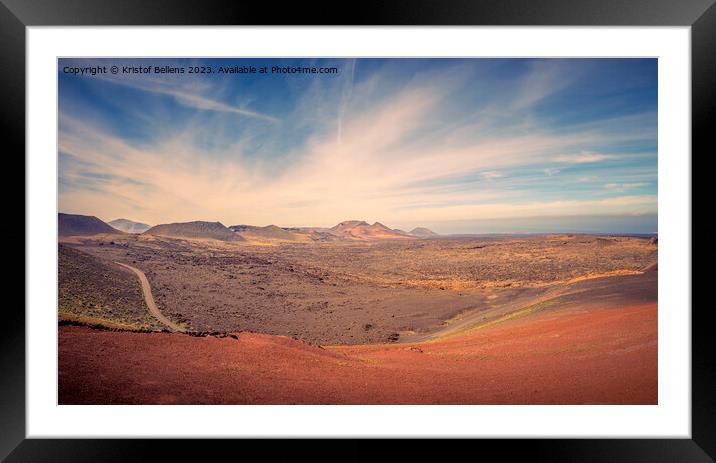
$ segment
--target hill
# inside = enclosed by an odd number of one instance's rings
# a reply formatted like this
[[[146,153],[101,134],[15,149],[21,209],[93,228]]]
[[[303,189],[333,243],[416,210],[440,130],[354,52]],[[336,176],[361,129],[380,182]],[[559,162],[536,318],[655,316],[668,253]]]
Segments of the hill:
[[[247,239],[283,240],[290,241],[295,241],[300,238],[296,234],[275,225],[269,225],[264,227],[247,225],[235,225],[228,228]]]
[[[194,221],[192,222],[163,224],[157,225],[144,232],[144,234],[151,235],[180,238],[203,239],[212,239],[224,241],[241,241],[245,239],[219,222]]]
[[[440,235],[427,228],[423,227],[417,227],[415,228],[409,232],[410,235],[422,238],[436,237]]]
[[[146,231],[152,227],[147,224],[134,221],[122,218],[121,218],[108,222],[108,224],[117,229],[124,232],[129,233],[142,233]]]
[[[330,233],[348,239],[376,240],[381,239],[400,239],[411,238],[403,232],[399,230],[394,230],[378,222],[371,225],[364,221],[352,220],[348,220],[340,223],[329,229]]]
[[[93,235],[105,233],[116,234],[123,234],[123,232],[112,227],[106,223],[94,216],[89,216],[72,214],[58,213],[58,236],[70,236]]]
[[[353,229],[357,227],[362,227],[369,226],[368,222],[363,221],[352,220],[341,222],[328,230],[337,234],[349,233]]]

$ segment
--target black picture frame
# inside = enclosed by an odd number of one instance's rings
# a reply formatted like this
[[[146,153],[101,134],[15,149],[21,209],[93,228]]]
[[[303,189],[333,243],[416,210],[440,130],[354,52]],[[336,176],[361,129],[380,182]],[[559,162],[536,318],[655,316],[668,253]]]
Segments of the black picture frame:
[[[691,26],[692,103],[692,154],[714,152],[712,127],[716,97],[716,7],[713,0],[668,1],[664,0],[441,0],[363,1],[349,8],[339,2],[290,2],[278,3],[237,0],[231,1],[147,0],[0,0],[0,90],[2,97],[0,111],[3,128],[8,172],[24,172],[25,132],[25,78],[26,26],[183,25],[385,25],[500,26],[504,25],[565,26]],[[159,451],[164,459],[201,455],[218,457],[228,451],[246,453],[248,442],[212,441],[85,439],[25,439],[25,328],[24,303],[4,306],[0,356],[0,458],[9,461],[141,461],[153,451]],[[481,440],[479,455],[488,455],[493,449],[508,460],[514,457],[553,461],[706,462],[716,459],[716,369],[709,316],[710,305],[694,306],[692,318],[692,439],[669,439],[521,440],[517,441]],[[371,458],[375,456],[366,441],[333,441],[334,451],[323,448],[319,457],[334,460]],[[258,443],[265,451],[270,449],[270,457],[293,456],[307,450],[306,441],[292,441],[286,446]],[[425,441],[412,441],[393,456],[425,455]],[[27,246],[24,225],[5,232],[18,244],[21,240]],[[16,198],[20,185],[4,182],[5,198]],[[7,176],[24,185],[24,175]],[[15,200],[16,221],[20,213],[19,201]],[[438,450],[444,457],[445,446]]]

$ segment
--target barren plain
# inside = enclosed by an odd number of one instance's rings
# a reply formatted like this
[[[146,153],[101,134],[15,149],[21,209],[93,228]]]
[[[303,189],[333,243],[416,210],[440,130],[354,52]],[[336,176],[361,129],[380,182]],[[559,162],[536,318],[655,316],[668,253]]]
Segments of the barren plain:
[[[298,239],[284,240],[271,229],[254,227],[240,239],[227,240],[112,233],[59,237],[59,403],[64,404],[311,404],[411,404],[585,404],[652,404],[657,402],[658,286],[657,240],[638,236],[542,235],[377,239],[373,236],[335,240],[328,232],[311,230]],[[219,223],[210,225],[225,234]]]
[[[492,318],[551,293],[568,283],[591,278],[636,274],[656,261],[657,248],[646,239],[627,237],[601,237],[580,235],[392,240],[367,242],[346,241],[260,245],[210,240],[186,240],[142,235],[100,236],[67,239],[68,244],[117,269],[116,261],[134,266],[146,274],[159,310],[170,319],[191,331],[212,332],[249,331],[288,336],[316,344],[358,344],[393,342],[436,331],[453,320],[479,312]]]

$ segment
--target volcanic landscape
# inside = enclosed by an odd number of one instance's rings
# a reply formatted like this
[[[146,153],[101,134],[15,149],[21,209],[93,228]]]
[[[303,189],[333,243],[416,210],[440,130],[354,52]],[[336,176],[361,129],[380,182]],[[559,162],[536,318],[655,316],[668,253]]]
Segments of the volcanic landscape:
[[[330,228],[233,225],[201,221],[152,226],[118,218],[111,226],[95,217],[59,214],[59,404],[491,404],[653,404],[657,403],[657,321],[658,243],[655,237],[569,234],[531,235],[440,236],[421,226],[409,232],[351,219]]]

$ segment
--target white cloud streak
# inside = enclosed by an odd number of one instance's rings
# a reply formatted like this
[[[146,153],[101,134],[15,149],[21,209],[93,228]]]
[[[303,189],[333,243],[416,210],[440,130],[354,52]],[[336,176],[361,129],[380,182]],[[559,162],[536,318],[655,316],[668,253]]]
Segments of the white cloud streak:
[[[610,183],[603,185],[606,189],[622,193],[622,192],[626,192],[632,190],[645,187],[650,184],[643,182],[637,182],[635,183]]]
[[[110,75],[98,75],[94,78],[117,85],[121,85],[145,92],[173,97],[177,103],[186,107],[206,111],[214,111],[234,114],[275,123],[280,122],[278,118],[255,111],[229,104],[201,95],[194,86],[189,85],[185,85],[178,89],[168,86],[165,81],[142,77],[129,78],[125,77],[113,77]]]
[[[559,173],[560,171],[560,169],[554,168],[545,168],[543,171],[546,176],[553,176]]]
[[[656,211],[656,198],[653,194],[589,199],[538,199],[530,190],[500,188],[510,169],[528,166],[551,177],[561,170],[543,165],[547,162],[574,164],[596,163],[612,157],[594,153],[609,135],[597,127],[558,135],[534,126],[526,131],[522,125],[514,133],[484,134],[466,122],[442,129],[429,141],[414,142],[413,135],[424,132],[441,110],[441,105],[449,90],[442,80],[423,81],[356,111],[346,103],[351,100],[366,102],[375,83],[355,85],[351,76],[338,112],[337,133],[316,134],[292,153],[279,170],[269,161],[247,164],[241,143],[232,144],[211,156],[191,141],[199,127],[188,127],[184,133],[161,139],[150,146],[138,147],[89,123],[61,113],[60,152],[72,156],[61,174],[67,185],[60,195],[60,211],[90,214],[109,220],[122,216],[152,224],[188,220],[220,220],[228,225],[237,223],[276,224],[286,226],[328,226],[349,218],[384,221],[393,224],[540,215],[620,213],[648,213]],[[171,95],[184,104],[198,109],[240,114],[273,122],[278,120],[183,91],[152,87],[148,92]],[[556,75],[539,68],[545,75],[518,96],[508,111],[529,106],[557,88]],[[606,192],[626,192],[637,183],[606,183]],[[460,178],[472,172],[483,181],[476,186],[460,184]],[[554,154],[573,152],[578,155]]]
[[[554,157],[554,161],[561,163],[574,164],[581,164],[594,163],[618,158],[614,155],[610,155],[595,153],[579,153],[577,154],[565,155],[561,155]]]

